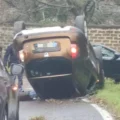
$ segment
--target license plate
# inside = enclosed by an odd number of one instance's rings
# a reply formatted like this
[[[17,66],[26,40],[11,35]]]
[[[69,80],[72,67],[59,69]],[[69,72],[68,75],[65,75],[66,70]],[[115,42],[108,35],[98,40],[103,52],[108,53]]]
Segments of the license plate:
[[[58,43],[56,42],[50,42],[48,43],[44,43],[34,44],[35,48],[38,48],[49,47],[47,48],[51,47],[49,48],[53,47],[57,47]]]
[[[44,44],[37,44],[37,47],[39,48],[42,47],[40,48],[44,47]]]
[[[56,51],[60,50],[60,46],[58,42],[46,42],[44,43],[38,43],[34,44],[34,49],[35,47],[34,53],[35,51],[38,52],[49,52]]]

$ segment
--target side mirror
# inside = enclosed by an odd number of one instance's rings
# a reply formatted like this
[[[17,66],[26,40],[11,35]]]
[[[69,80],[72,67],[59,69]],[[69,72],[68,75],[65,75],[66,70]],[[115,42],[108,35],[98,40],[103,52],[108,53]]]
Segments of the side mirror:
[[[12,64],[11,67],[11,74],[14,75],[18,75],[23,73],[24,71],[24,66],[20,64]]]
[[[115,53],[115,58],[113,59],[118,59],[120,57],[120,53]]]

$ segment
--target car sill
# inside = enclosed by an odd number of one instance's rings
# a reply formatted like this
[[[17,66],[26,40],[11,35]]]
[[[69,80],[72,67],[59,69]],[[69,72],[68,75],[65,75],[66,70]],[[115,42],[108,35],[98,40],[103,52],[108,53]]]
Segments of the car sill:
[[[72,73],[68,74],[64,74],[58,75],[46,76],[38,77],[30,78],[28,78],[32,80],[37,79],[38,79],[51,78],[59,77],[70,76],[73,74]]]

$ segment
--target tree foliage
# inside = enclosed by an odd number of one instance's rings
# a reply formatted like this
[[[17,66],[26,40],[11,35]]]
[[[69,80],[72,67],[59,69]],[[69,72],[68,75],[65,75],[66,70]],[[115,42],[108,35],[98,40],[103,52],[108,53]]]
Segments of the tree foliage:
[[[116,21],[119,22],[119,20],[116,20],[114,17],[119,13],[120,15],[120,10],[117,11],[116,9],[113,10],[117,12],[113,12],[110,6],[113,2],[115,6],[118,7],[117,5],[120,4],[120,0],[0,0],[0,19],[1,17],[0,23],[14,23],[15,21],[22,20],[26,22],[35,23],[37,23],[45,21],[52,21],[65,22],[74,20],[74,19],[76,16],[84,13],[86,16],[86,20],[91,23],[96,24],[111,23],[112,21],[113,25]],[[109,20],[106,20],[105,17],[109,18]],[[113,14],[113,16],[111,19],[111,15],[109,14]]]

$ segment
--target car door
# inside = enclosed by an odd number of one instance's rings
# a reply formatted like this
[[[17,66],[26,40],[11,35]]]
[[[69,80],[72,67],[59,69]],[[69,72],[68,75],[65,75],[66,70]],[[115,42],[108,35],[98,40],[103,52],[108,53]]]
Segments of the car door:
[[[103,65],[106,78],[107,77],[113,77],[117,75],[118,74],[120,74],[120,59],[117,60],[115,56],[115,51],[113,51],[110,49],[103,46],[102,47],[102,51]]]
[[[3,68],[1,62],[2,62],[0,58],[0,119],[2,119],[2,116],[4,111],[7,98],[7,89],[6,88],[4,75]]]
[[[96,56],[93,48],[91,44],[89,42],[89,46],[88,50],[90,59],[92,64],[95,69],[95,71],[100,71],[98,69],[98,65],[99,63],[97,59],[96,60]]]

